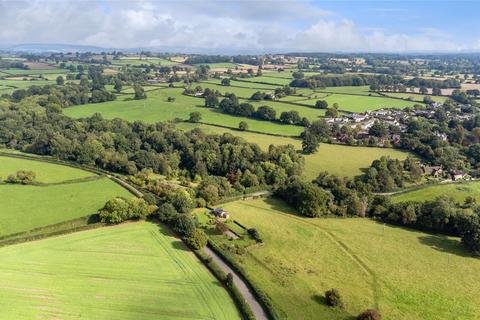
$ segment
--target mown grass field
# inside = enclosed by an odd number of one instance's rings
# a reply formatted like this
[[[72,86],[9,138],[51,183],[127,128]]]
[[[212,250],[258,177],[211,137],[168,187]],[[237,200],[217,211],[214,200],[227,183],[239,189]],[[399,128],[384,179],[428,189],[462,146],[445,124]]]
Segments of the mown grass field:
[[[118,196],[131,197],[131,194],[126,190],[105,177],[97,180],[76,183],[45,186],[15,185],[0,185],[0,214],[2,218],[0,221],[0,236],[21,232],[85,216],[96,213],[104,205],[106,201]]]
[[[0,306],[2,319],[116,319],[120,320],[153,319],[241,319],[228,293],[222,286],[179,240],[171,236],[167,230],[157,225],[143,222],[87,231],[28,243],[0,248]]]
[[[320,144],[319,150],[314,154],[305,156],[305,165],[304,174],[307,179],[313,179],[317,177],[320,171],[326,171],[341,176],[353,177],[362,174],[362,169],[368,168],[374,160],[378,159],[383,156],[389,156],[394,159],[404,160],[408,156],[407,152],[389,148],[361,147],[357,147],[329,144]]]
[[[422,102],[425,96],[425,95],[413,93],[403,93],[395,92],[389,93],[391,92],[385,92],[384,95],[394,97],[405,99],[409,99],[413,101]],[[441,96],[436,96],[428,95],[433,101],[443,103],[449,97]]]
[[[279,200],[270,198],[235,202],[222,205],[234,219],[249,228],[256,228],[264,240],[264,244],[249,247],[244,255],[233,254],[255,284],[261,288],[273,301],[275,307],[291,319],[349,319],[365,309],[377,307],[385,319],[431,320],[446,319],[477,319],[480,311],[480,260],[470,256],[457,238],[432,235],[426,233],[380,224],[368,219],[354,218],[347,219],[333,218],[321,218],[313,219],[296,216],[294,211]],[[322,298],[325,291],[336,287],[342,295],[346,304],[346,312],[334,311],[325,305]],[[212,236],[217,241],[232,244],[236,242],[226,240],[225,236]]]
[[[432,200],[439,196],[448,196],[461,203],[469,196],[474,197],[478,201],[480,201],[480,182],[477,181],[473,182],[456,183],[427,186],[426,187],[392,196],[393,202],[416,201],[421,201]]]
[[[229,115],[225,114],[213,109],[203,107],[204,103],[204,99],[182,95],[183,88],[168,88],[148,92],[146,100],[133,100],[131,96],[119,96],[116,101],[70,107],[63,111],[65,115],[76,118],[87,117],[92,115],[97,112],[102,114],[106,118],[111,119],[116,117],[131,121],[136,120],[140,120],[150,123],[161,121],[173,120],[177,118],[184,120],[188,120],[190,112],[200,112],[202,115],[202,122],[237,128],[240,121],[244,121],[248,123],[250,130],[294,136],[298,136],[303,131],[303,127],[290,125],[284,125],[276,123]],[[168,97],[175,97],[175,102],[170,102],[167,101]]]
[[[352,112],[364,112],[370,110],[376,110],[386,108],[397,108],[401,109],[407,107],[411,107],[418,102],[416,102],[390,98],[384,97],[380,97],[361,95],[339,94],[332,94],[320,100],[326,100],[330,107],[336,102],[339,106],[339,110],[342,110]],[[318,99],[309,99],[301,102],[310,105],[314,105]]]
[[[0,179],[6,179],[8,175],[13,174],[20,170],[28,170],[36,172],[36,181],[44,183],[52,183],[94,176],[94,174],[86,171],[70,167],[43,162],[23,159],[0,156]]]

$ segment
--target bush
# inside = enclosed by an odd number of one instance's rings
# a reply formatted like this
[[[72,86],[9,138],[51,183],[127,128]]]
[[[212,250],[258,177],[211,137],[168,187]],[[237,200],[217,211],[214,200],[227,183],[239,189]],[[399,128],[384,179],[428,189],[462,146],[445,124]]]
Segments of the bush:
[[[34,182],[36,178],[36,174],[32,171],[20,170],[21,171],[17,171],[15,175],[12,174],[8,176],[6,180],[5,181],[6,183],[15,184],[23,184],[25,185],[30,184]]]
[[[332,307],[338,307],[343,308],[344,306],[342,299],[337,289],[332,289],[325,292],[326,304]]]
[[[144,199],[138,198],[127,199],[119,197],[107,201],[103,208],[100,210],[99,215],[102,222],[116,224],[131,219],[140,219],[145,218],[154,212],[158,208],[154,205],[149,205]]]
[[[250,228],[249,230],[248,228],[248,234],[258,242],[262,243],[263,241],[258,231],[254,228]]]
[[[360,314],[356,319],[359,320],[381,320],[382,318],[380,314],[377,310],[373,309],[368,309]]]
[[[196,250],[198,250],[206,246],[208,240],[206,235],[203,231],[203,230],[196,228],[190,235],[184,238],[185,242],[192,248]]]
[[[196,225],[194,220],[192,216],[189,214],[179,214],[173,222],[172,225],[173,230],[186,237],[191,236],[196,229]]]
[[[179,214],[175,209],[172,204],[168,203],[163,203],[159,208],[157,212],[159,216],[160,221],[167,223],[167,224],[172,222],[176,219]]]

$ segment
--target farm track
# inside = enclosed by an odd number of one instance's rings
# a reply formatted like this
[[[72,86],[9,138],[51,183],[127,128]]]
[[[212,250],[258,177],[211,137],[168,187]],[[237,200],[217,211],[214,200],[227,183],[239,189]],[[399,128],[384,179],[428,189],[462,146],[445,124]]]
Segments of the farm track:
[[[255,297],[253,293],[242,279],[228,264],[224,262],[222,258],[209,248],[205,246],[204,250],[226,274],[231,273],[233,276],[233,281],[236,286],[242,294],[245,300],[250,307],[255,316],[255,319],[260,320],[267,320],[269,319],[266,313],[258,301]]]

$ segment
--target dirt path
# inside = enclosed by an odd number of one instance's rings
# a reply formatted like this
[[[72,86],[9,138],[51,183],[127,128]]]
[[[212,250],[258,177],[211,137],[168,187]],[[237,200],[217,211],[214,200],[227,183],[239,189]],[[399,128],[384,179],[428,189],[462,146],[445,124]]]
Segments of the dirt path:
[[[245,300],[250,307],[254,314],[257,320],[269,320],[267,315],[260,304],[255,297],[252,292],[246,284],[230,266],[229,266],[213,251],[209,248],[205,246],[204,250],[219,266],[225,273],[231,273],[233,276],[233,280],[235,284],[239,290],[242,294]]]

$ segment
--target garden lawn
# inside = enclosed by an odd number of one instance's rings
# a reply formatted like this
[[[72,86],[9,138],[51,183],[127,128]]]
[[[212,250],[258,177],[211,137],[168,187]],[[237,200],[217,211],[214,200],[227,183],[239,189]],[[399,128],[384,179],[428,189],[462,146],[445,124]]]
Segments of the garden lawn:
[[[392,198],[394,202],[415,201],[421,201],[432,200],[440,196],[447,196],[451,197],[458,202],[462,203],[468,196],[474,197],[477,201],[480,201],[480,182],[476,181],[476,182],[453,183],[447,184],[443,184],[428,186],[419,189],[398,194],[393,196]]]
[[[234,219],[249,228],[256,228],[264,241],[263,245],[249,247],[244,255],[230,254],[240,263],[254,283],[273,299],[274,307],[292,319],[350,319],[366,308],[378,308],[385,319],[425,320],[458,319],[477,319],[480,312],[480,259],[470,255],[461,244],[459,238],[433,235],[403,228],[380,224],[368,219],[356,218],[305,218],[296,216],[294,211],[279,200],[270,198],[234,202],[222,205]],[[346,304],[346,313],[335,311],[325,305],[322,298],[325,291],[337,287]],[[218,235],[212,237],[218,242],[235,244]]]
[[[140,120],[150,123],[178,119],[187,120],[191,112],[200,112],[202,115],[202,122],[212,124],[225,126],[233,128],[238,128],[239,121],[244,121],[248,123],[250,130],[262,132],[294,136],[298,136],[303,131],[303,127],[290,125],[286,125],[225,114],[215,109],[203,107],[205,99],[186,96],[182,94],[183,88],[170,88],[147,92],[147,99],[143,100],[134,100],[129,96],[119,96],[116,101],[93,104],[75,106],[64,109],[63,111],[65,115],[76,118],[87,117],[99,112],[106,118],[110,119],[118,117],[129,121]],[[174,97],[176,101],[172,102],[167,101],[168,97]]]
[[[82,232],[48,239],[0,248],[0,306],[2,319],[115,319],[119,320],[178,319],[241,319],[227,292],[183,243],[174,237],[163,227],[145,222],[140,222]]]
[[[0,237],[74,219],[96,213],[97,211],[103,207],[106,201],[118,196],[131,197],[131,194],[126,190],[106,177],[98,180],[83,182],[45,186],[19,185],[0,185]]]
[[[35,172],[36,176],[36,181],[44,183],[53,183],[93,176],[96,174],[82,170],[70,167],[39,161],[15,158],[11,157],[0,156],[0,180],[5,179],[11,174],[15,174],[18,170],[27,170]]]

